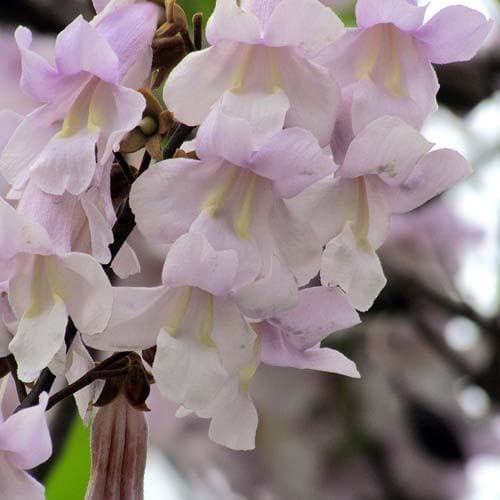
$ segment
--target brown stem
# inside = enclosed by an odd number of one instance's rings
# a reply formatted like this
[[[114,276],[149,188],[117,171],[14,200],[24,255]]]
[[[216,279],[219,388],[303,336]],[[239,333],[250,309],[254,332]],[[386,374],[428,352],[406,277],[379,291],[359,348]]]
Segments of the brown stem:
[[[130,185],[134,182],[135,178],[135,176],[132,171],[130,166],[124,157],[120,152],[115,152],[114,154],[115,158],[120,166],[126,178]]]
[[[18,368],[17,363],[13,355],[11,354],[5,358],[8,365],[10,372],[15,384],[18,397],[20,403],[27,397],[27,393],[26,388],[23,382],[18,378],[17,371]]]

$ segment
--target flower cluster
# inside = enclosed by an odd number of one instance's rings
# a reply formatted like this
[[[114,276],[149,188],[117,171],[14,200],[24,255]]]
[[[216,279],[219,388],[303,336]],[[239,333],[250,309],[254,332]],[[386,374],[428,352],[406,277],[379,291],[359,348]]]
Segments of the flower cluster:
[[[251,381],[260,363],[325,371],[359,377],[355,364],[337,351],[320,346],[325,336],[359,322],[358,311],[368,310],[386,282],[376,251],[387,237],[392,214],[409,212],[445,190],[471,171],[462,156],[450,149],[436,149],[417,130],[436,106],[437,80],[431,64],[471,59],[481,45],[492,24],[480,14],[464,7],[448,7],[424,23],[425,9],[411,0],[357,0],[357,28],[346,30],[332,9],[315,0],[219,0],[205,30],[210,47],[202,50],[190,41],[183,12],[170,0],[165,11],[155,2],[125,0],[95,1],[97,16],[90,23],[79,17],[56,37],[53,66],[32,49],[31,31],[20,26],[15,35],[22,58],[21,90],[38,104],[26,117],[10,112],[2,116],[0,172],[10,186],[0,204],[0,266],[2,294],[0,356],[15,356],[20,383],[35,382],[44,368],[73,380],[94,366],[85,346],[105,352],[144,351],[161,394],[179,405],[178,416],[192,413],[210,420],[210,438],[233,449],[253,449],[258,415],[250,397]],[[166,249],[162,277],[152,286],[111,286],[110,260],[117,275],[125,277],[139,270],[138,259],[119,231],[128,216],[150,244]],[[182,140],[192,138],[178,151],[148,165],[176,142],[182,131]],[[95,390],[78,402],[83,415],[97,398]],[[140,167],[127,154],[147,146]],[[122,182],[132,187],[119,190],[116,159],[123,169]],[[171,48],[172,59],[189,52],[172,70],[167,55]],[[162,77],[168,73],[161,98]],[[135,398],[125,390],[129,403]]]

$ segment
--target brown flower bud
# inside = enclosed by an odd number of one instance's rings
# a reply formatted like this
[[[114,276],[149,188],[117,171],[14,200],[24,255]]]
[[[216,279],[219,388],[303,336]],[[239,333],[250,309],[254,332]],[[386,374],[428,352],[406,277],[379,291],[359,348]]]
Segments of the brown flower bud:
[[[124,395],[119,395],[112,403],[100,408],[92,425],[91,443],[92,455],[92,467],[91,476],[86,495],[86,500],[141,500],[143,496],[143,488],[147,446],[147,425],[143,412],[137,410],[130,405]]]

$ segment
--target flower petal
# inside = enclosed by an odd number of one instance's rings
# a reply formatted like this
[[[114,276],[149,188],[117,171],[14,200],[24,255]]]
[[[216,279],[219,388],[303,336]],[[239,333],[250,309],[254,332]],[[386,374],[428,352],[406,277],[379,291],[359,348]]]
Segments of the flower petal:
[[[222,41],[228,40],[251,44],[259,43],[261,39],[261,32],[259,20],[252,12],[248,12],[242,9],[236,0],[217,0],[215,8],[207,23],[206,32],[207,41],[212,45],[216,45]]]
[[[226,250],[216,251],[202,234],[190,232],[182,236],[172,245],[167,256],[163,270],[163,283],[171,287],[194,286],[217,296],[227,294],[232,288],[238,267],[238,256],[234,250]]]
[[[334,171],[335,165],[332,158],[322,150],[313,134],[303,129],[297,128],[289,128],[276,134],[267,142],[252,156],[251,165],[252,170],[262,176],[273,180],[274,189],[281,198],[290,198],[298,194],[310,185],[321,179]]]
[[[273,10],[265,25],[264,40],[266,45],[278,47],[285,46],[294,46],[303,50],[311,58],[329,44],[333,42],[343,34],[344,30],[343,24],[333,11],[316,0],[282,0]]]
[[[431,149],[433,145],[429,142],[416,130],[397,117],[391,116],[386,116],[376,120],[363,129],[354,139],[348,148],[344,162],[337,173],[342,177],[356,177],[371,174],[376,174],[386,183],[390,185],[400,184],[406,179],[419,159]]]
[[[273,256],[270,271],[263,277],[248,285],[241,288],[232,295],[242,311],[247,317],[261,319],[273,316],[280,312],[295,306],[298,300],[298,289],[296,280],[288,268],[275,256]]]
[[[111,314],[113,297],[111,285],[100,264],[90,255],[79,253],[71,253],[64,256],[56,257],[51,261],[52,266],[49,273],[53,273],[54,291],[63,299],[66,304],[68,312],[79,331],[84,334],[92,334],[102,332],[107,325]]]
[[[57,37],[55,47],[55,55],[57,70],[63,75],[73,75],[82,72],[87,72],[96,76],[103,80],[113,83],[118,83],[119,59],[105,38],[92,26],[79,15],[75,20],[64,29]]]
[[[405,213],[425,203],[471,173],[471,168],[463,156],[451,149],[439,149],[429,153],[420,160],[411,174],[402,185],[381,187],[391,210],[396,213]]]
[[[302,369],[308,369],[340,374],[356,378],[360,376],[355,364],[345,356],[336,350],[328,348],[321,348],[319,344],[304,350],[301,350],[291,343],[289,336],[285,334],[277,328],[266,322],[258,325],[260,348],[260,355],[261,361],[271,366],[290,367]]]
[[[41,190],[54,195],[61,195],[66,191],[76,195],[83,193],[89,186],[95,173],[96,165],[95,147],[99,134],[85,129],[69,137],[61,137],[55,136],[51,139],[31,166],[31,178]]]
[[[143,70],[143,74],[138,73],[133,81],[127,81],[128,86],[134,88],[142,84],[150,73],[152,57],[151,43],[156,30],[159,10],[154,4],[147,2],[136,2],[118,9],[106,16],[97,24],[96,31],[102,35],[118,58],[119,62],[119,72],[121,80],[128,74],[135,73],[133,66],[139,65]],[[122,36],[125,29],[128,36]]]
[[[45,411],[47,406],[48,398],[47,393],[41,393],[39,400],[39,404],[22,410],[14,414],[5,420],[0,426],[0,450],[7,453],[9,461],[19,468],[27,470],[32,468],[46,461],[52,453],[52,444],[46,418]]]
[[[342,291],[336,287],[312,287],[300,291],[298,305],[292,309],[281,313],[266,321],[281,330],[283,334],[289,336],[289,343],[297,349],[304,350],[313,347],[329,335],[337,331],[348,328],[360,323],[360,318]]]
[[[179,63],[170,74],[165,86],[163,95],[166,106],[175,116],[176,120],[188,125],[195,126],[200,124],[204,120],[211,108],[224,93],[232,87],[234,69],[242,59],[244,49],[237,43],[226,42],[201,51],[192,52]]]
[[[320,276],[322,284],[326,286],[339,286],[345,291],[351,304],[360,311],[368,310],[385,285],[386,281],[379,259],[375,252],[371,249],[359,248],[349,223],[345,227],[341,234],[329,242],[323,254]]]
[[[477,11],[460,5],[454,5],[441,10],[422,26],[415,35],[421,43],[427,57],[432,63],[441,64],[462,61],[467,61],[474,57],[493,27],[493,20],[487,20],[484,15]]]
[[[325,68],[315,64],[288,49],[280,49],[279,55],[274,59],[279,70],[280,80],[279,84],[283,89],[290,102],[290,107],[286,119],[286,127],[292,127],[296,126],[308,130],[315,135],[322,147],[329,144],[333,133],[337,112],[340,102],[340,92],[336,83]]]
[[[413,31],[419,28],[423,23],[427,6],[418,7],[410,1],[406,0],[358,0],[356,4],[356,18],[358,26],[365,28],[378,24],[387,23],[392,23],[400,29],[404,31]]]

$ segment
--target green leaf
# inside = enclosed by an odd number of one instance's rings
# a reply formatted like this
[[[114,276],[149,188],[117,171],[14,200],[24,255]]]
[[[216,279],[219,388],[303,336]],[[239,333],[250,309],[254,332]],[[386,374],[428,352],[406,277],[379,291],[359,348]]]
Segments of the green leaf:
[[[66,500],[69,498],[80,499],[84,498],[90,475],[90,429],[85,427],[78,416],[74,420],[67,441],[61,454],[48,478],[46,485],[46,496],[47,500]]]

